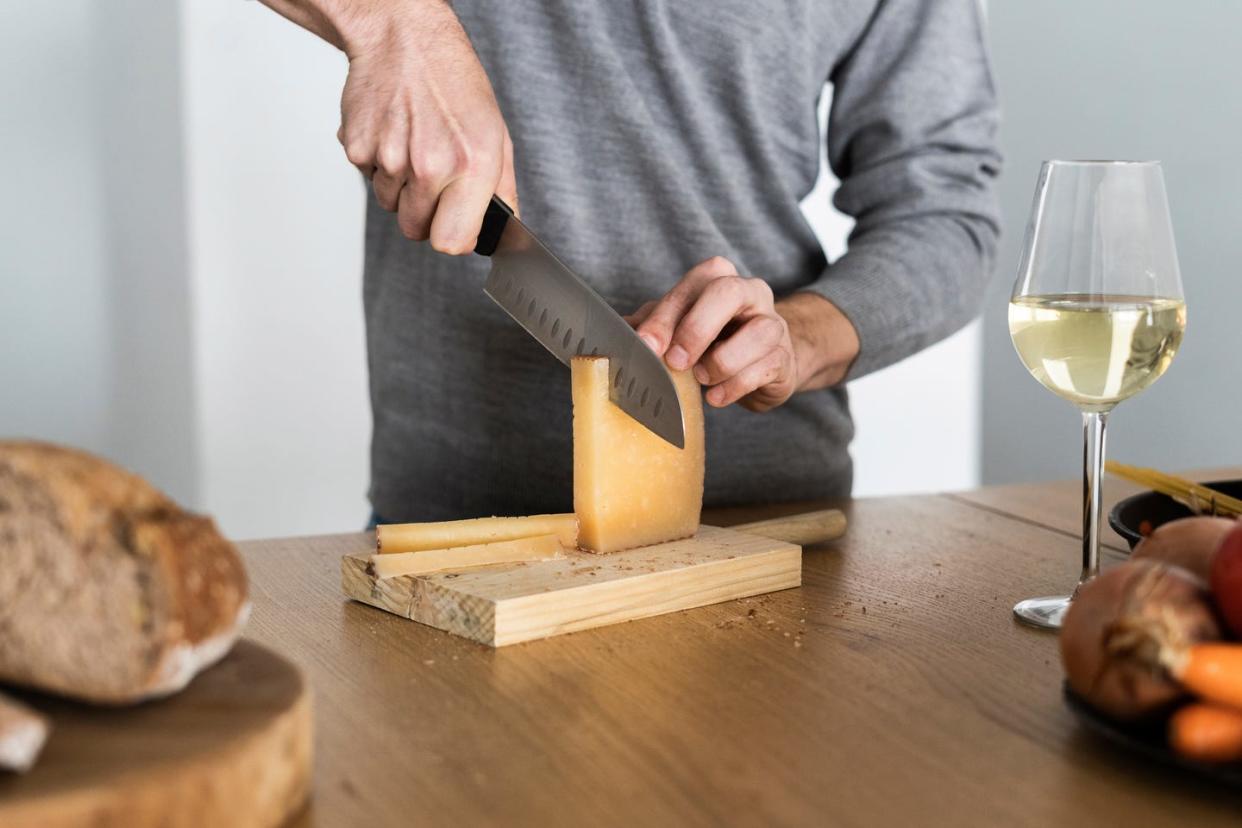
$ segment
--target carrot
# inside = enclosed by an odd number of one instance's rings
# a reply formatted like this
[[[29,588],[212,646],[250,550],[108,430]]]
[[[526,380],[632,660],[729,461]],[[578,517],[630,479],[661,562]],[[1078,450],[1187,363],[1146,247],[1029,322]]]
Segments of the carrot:
[[[1190,703],[1178,710],[1171,718],[1169,724],[1169,742],[1177,753],[1189,759],[1205,762],[1229,762],[1242,760],[1242,711],[1203,703]]]
[[[1171,673],[1186,690],[1204,700],[1242,711],[1242,644],[1234,643],[1214,642],[1193,645],[1178,653],[1168,665]]]

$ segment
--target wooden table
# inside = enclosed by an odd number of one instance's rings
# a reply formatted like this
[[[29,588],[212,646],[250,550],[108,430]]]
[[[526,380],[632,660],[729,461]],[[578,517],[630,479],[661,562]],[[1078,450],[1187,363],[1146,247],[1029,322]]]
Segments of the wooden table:
[[[495,651],[339,597],[338,556],[372,542],[364,533],[243,543],[257,601],[249,636],[280,650],[306,669],[316,693],[317,779],[312,804],[302,825],[924,825],[1238,825],[1242,797],[1132,758],[1080,729],[1061,701],[1056,637],[1015,624],[1009,611],[1016,599],[1066,590],[1078,575],[1078,483],[995,487],[962,494],[858,500],[847,506],[852,523],[845,541],[805,551],[802,588]],[[720,523],[776,514],[777,508],[716,513]],[[1109,480],[1107,504],[1133,490]]]

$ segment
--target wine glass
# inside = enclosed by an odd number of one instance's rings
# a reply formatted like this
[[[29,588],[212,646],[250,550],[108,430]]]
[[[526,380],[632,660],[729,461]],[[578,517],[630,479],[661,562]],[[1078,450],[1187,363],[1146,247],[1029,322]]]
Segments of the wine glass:
[[[1106,421],[1113,407],[1152,384],[1167,370],[1180,345],[1186,321],[1185,305],[1160,162],[1100,161],[1048,161],[1042,165],[1008,317],[1012,341],[1025,367],[1043,386],[1077,406],[1083,414],[1084,445],[1082,568],[1079,586],[1098,575],[1100,487],[1104,459]],[[1059,628],[1073,595],[1022,600],[1012,610],[1020,621],[1043,628]]]

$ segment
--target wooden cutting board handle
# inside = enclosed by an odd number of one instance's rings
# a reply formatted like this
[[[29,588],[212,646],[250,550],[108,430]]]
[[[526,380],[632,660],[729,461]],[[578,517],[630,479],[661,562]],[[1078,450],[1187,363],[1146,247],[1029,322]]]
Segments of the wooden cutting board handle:
[[[834,540],[844,535],[847,525],[846,518],[840,510],[831,509],[803,513],[767,519],[728,527],[733,530],[805,546],[820,544]]]

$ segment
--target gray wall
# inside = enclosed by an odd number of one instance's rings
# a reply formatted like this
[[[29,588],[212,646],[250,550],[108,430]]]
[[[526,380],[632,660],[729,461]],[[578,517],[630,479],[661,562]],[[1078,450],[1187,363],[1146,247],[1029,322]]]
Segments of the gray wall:
[[[194,503],[199,490],[195,439],[180,107],[179,4],[154,0],[69,0],[55,3],[12,3],[0,11],[0,82],[5,127],[0,136],[0,437],[34,436],[87,448],[138,470],[175,497]]]
[[[1039,164],[1045,158],[1118,158],[1162,160],[1164,166],[1188,307],[1188,326],[1184,345],[1168,374],[1144,393],[1118,407],[1110,421],[1109,454],[1114,458],[1168,469],[1242,463],[1242,442],[1229,434],[1242,410],[1242,283],[1242,96],[1237,85],[1242,72],[1242,4],[1231,0],[1092,0],[1043,0],[1039,3],[1002,0],[989,4],[992,51],[1004,108],[1003,143],[1007,171],[1001,188],[1006,235],[984,316],[984,483],[1077,476],[1081,462],[1081,439],[1077,411],[1036,384],[1022,368],[1009,340],[1005,317]]]

